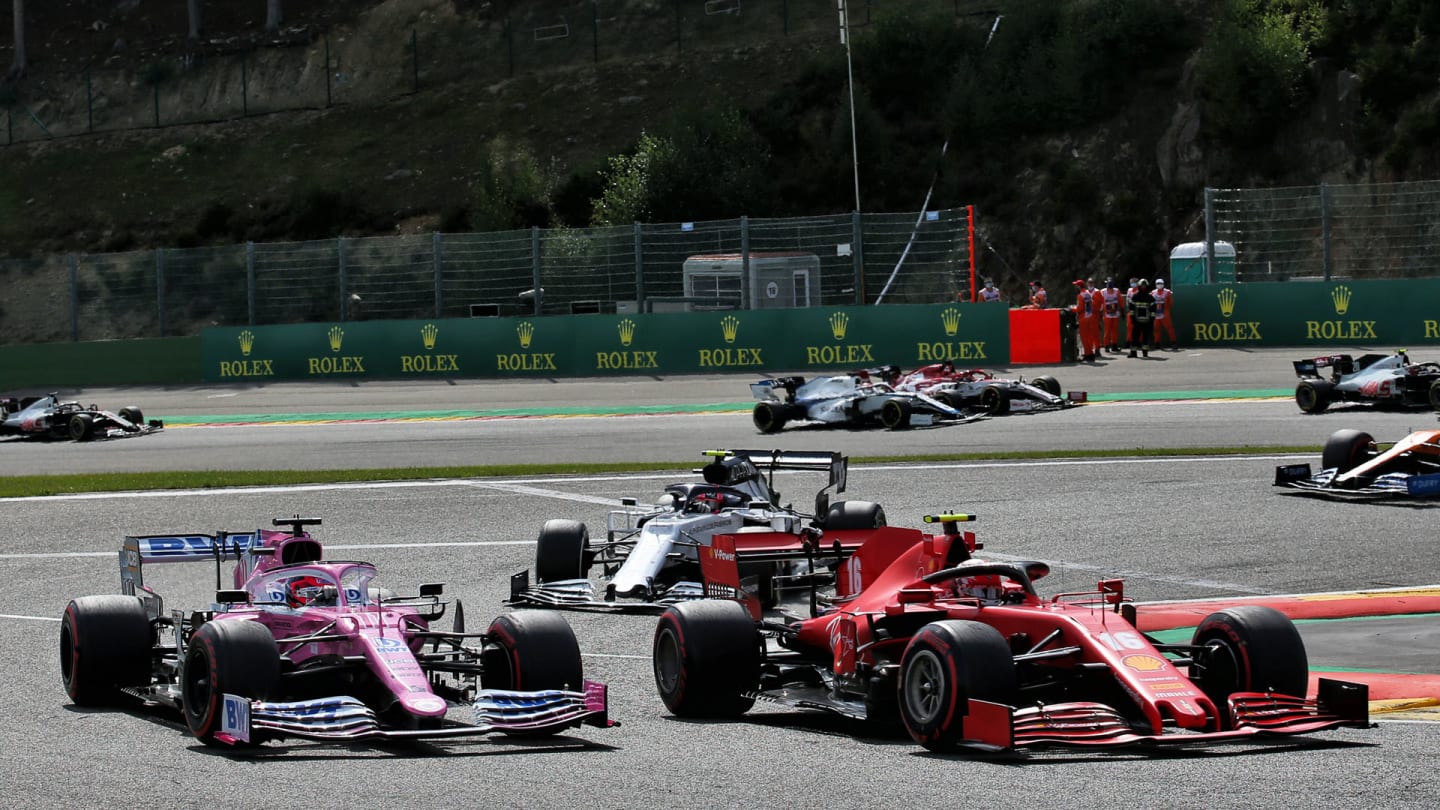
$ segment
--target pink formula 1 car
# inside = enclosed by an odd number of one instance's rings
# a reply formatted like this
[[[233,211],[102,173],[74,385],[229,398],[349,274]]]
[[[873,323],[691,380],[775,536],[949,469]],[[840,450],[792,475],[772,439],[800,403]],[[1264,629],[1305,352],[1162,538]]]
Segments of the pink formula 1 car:
[[[608,727],[606,686],[583,679],[578,643],[568,623],[554,614],[523,610],[497,617],[485,633],[465,633],[462,607],[456,602],[453,631],[431,629],[446,610],[441,584],[421,585],[417,597],[395,596],[376,585],[376,568],[368,563],[324,560],[320,544],[303,528],[321,521],[298,518],[272,521],[288,530],[127,537],[120,553],[121,594],[76,598],[65,608],[60,633],[61,678],[69,697],[79,705],[99,705],[135,697],[179,710],[192,733],[207,744],[236,745],[289,736],[314,739],[437,738],[500,732],[533,735],[553,734],[581,724]],[[149,564],[214,560],[218,584],[223,561],[235,560],[234,589],[217,591],[216,602],[203,611],[165,613],[161,597],[143,583],[142,569]],[[450,710],[463,705],[474,712],[468,723],[449,718]]]
[[[1133,603],[1125,601],[1121,580],[1103,580],[1094,591],[1039,596],[1033,583],[1050,571],[1043,562],[987,561],[972,556],[980,544],[956,526],[969,515],[927,516],[945,527],[940,535],[896,527],[876,528],[837,572],[834,595],[811,601],[810,616],[761,622],[753,597],[742,591],[727,536],[717,536],[702,557],[714,594],[730,592],[736,599],[692,601],[671,606],[661,618],[652,641],[654,675],[661,698],[671,712],[682,717],[735,717],[747,711],[756,700],[820,710],[884,725],[902,723],[916,743],[937,751],[957,746],[990,751],[1049,746],[1145,746],[1207,743],[1369,725],[1366,685],[1320,678],[1317,696],[1308,696],[1308,662],[1302,640],[1289,618],[1271,608],[1247,605],[1219,611],[1202,620],[1189,643],[1164,644],[1137,630]]]

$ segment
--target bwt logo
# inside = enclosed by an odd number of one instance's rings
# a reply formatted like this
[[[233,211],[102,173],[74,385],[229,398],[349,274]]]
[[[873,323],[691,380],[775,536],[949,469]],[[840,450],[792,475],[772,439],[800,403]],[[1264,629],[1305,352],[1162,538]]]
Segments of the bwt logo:
[[[620,340],[622,346],[628,347],[632,344],[636,331],[636,324],[628,318],[621,321],[617,324],[617,328]]]
[[[953,337],[957,334],[961,317],[961,313],[953,307],[944,310],[941,314],[942,323],[944,327],[945,334],[949,337]]]
[[[726,343],[734,343],[738,336],[738,331],[740,324],[739,319],[732,315],[726,315],[720,322],[723,338]]]
[[[247,357],[251,354],[255,341],[255,335],[249,330],[245,330],[238,334],[238,341],[242,355]]]
[[[338,352],[341,350],[344,336],[344,331],[340,326],[336,325],[331,327],[328,333],[328,340],[330,348],[333,352]]]
[[[520,323],[516,328],[517,335],[520,347],[527,350],[530,347],[534,333],[534,325],[527,321]]]
[[[423,345],[426,350],[433,350],[436,344],[438,336],[438,327],[432,323],[427,323],[420,329]]]
[[[1352,296],[1352,292],[1347,286],[1341,285],[1332,290],[1331,297],[1336,314],[1342,316],[1347,313]]]
[[[848,328],[848,324],[849,320],[848,315],[842,312],[836,312],[831,315],[829,319],[830,330],[833,336],[837,341],[845,339]]]

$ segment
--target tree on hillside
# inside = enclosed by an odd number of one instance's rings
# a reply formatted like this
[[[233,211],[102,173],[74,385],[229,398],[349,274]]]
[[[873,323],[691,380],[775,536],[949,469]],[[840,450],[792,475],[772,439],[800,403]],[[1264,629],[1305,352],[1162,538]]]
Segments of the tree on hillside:
[[[15,77],[23,74],[27,66],[27,61],[25,44],[24,9],[24,0],[12,0],[14,21],[14,58],[7,77]]]
[[[187,0],[188,27],[188,37],[193,40],[199,38],[202,26],[200,0]]]
[[[265,26],[265,30],[270,31],[277,30],[283,21],[282,0],[267,0],[267,12]]]

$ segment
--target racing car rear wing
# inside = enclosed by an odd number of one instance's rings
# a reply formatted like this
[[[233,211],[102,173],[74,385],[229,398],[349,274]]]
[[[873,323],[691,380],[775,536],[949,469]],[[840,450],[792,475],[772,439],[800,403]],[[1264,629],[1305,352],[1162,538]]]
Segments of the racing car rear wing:
[[[730,457],[736,457],[748,459],[759,471],[792,470],[827,472],[830,480],[825,488],[835,487],[837,493],[845,491],[848,468],[848,457],[838,452],[812,451],[756,450],[716,450],[704,451],[703,455],[718,460]]]
[[[146,535],[126,537],[119,554],[119,563],[122,594],[135,595],[137,590],[144,590],[143,565],[209,561],[239,560],[246,550],[259,543],[260,533],[255,531],[238,533]]]

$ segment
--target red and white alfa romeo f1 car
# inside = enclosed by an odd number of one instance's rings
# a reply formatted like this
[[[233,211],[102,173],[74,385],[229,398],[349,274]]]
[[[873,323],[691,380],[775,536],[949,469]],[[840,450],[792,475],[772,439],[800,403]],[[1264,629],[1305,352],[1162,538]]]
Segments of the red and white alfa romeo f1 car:
[[[1024,378],[1003,378],[990,371],[976,368],[962,369],[947,361],[923,366],[893,379],[895,390],[920,392],[961,410],[977,410],[989,415],[1002,415],[1007,413],[1066,408],[1087,402],[1087,392],[1075,391],[1064,393],[1056,377],[1046,375],[1037,376],[1027,382]]]
[[[711,582],[728,582],[735,601],[710,600],[677,604],[662,615],[654,635],[652,657],[657,688],[668,710],[681,717],[735,717],[761,699],[881,723],[900,721],[915,741],[933,750],[962,746],[991,751],[1052,745],[1107,746],[1204,743],[1368,725],[1367,686],[1321,678],[1317,696],[1307,696],[1308,664],[1302,640],[1288,618],[1273,609],[1251,605],[1216,611],[1201,622],[1188,644],[1163,644],[1138,631],[1121,580],[1102,580],[1095,591],[1040,597],[1033,584],[1050,570],[1043,562],[990,562],[971,556],[981,546],[957,525],[970,516],[951,514],[925,517],[945,527],[940,535],[896,527],[877,528],[839,570],[834,595],[808,617],[785,622],[758,622],[753,597],[740,589],[727,537],[717,537],[702,558]]]
[[[324,560],[321,547],[303,528],[319,519],[275,519],[289,531],[128,536],[120,553],[121,594],[72,599],[63,615],[60,636],[60,677],[69,696],[78,705],[100,705],[138,697],[181,711],[191,732],[208,745],[236,745],[289,736],[309,739],[442,738],[490,733],[551,734],[583,724],[608,727],[606,686],[584,679],[578,644],[568,624],[557,615],[525,610],[499,616],[484,633],[466,633],[458,601],[452,631],[437,631],[429,625],[445,613],[441,584],[420,585],[418,597],[393,596],[376,584],[376,568],[365,562]],[[233,589],[217,590],[215,603],[202,610],[165,612],[162,597],[144,583],[143,568],[154,564],[214,561],[218,585],[223,561],[236,560]],[[470,709],[470,722],[450,719],[453,707]]]

